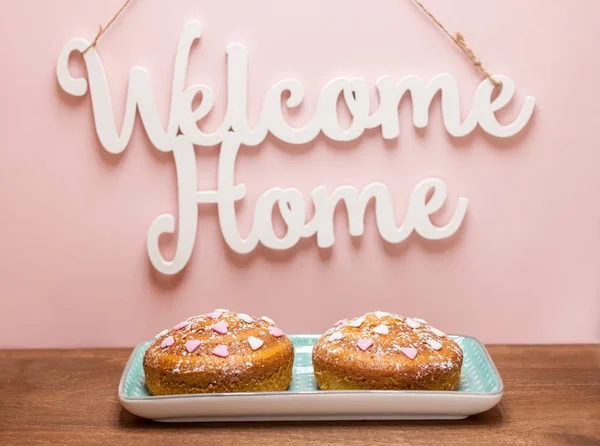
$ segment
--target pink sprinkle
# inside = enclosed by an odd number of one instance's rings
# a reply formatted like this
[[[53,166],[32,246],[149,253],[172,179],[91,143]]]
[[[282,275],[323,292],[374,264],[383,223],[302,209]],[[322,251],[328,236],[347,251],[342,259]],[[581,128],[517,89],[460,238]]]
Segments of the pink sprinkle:
[[[175,330],[179,330],[184,328],[190,325],[191,322],[187,320],[179,323],[175,326],[172,328]]]
[[[191,353],[197,349],[201,342],[198,340],[190,340],[185,343],[185,347],[188,352]]]
[[[227,322],[223,321],[222,321],[215,324],[211,327],[213,331],[214,331],[220,334],[226,334],[228,330],[228,326]]]
[[[358,348],[359,348],[363,351],[365,351],[370,348],[373,344],[373,341],[370,339],[360,339],[356,344]]]
[[[168,336],[168,337],[164,339],[161,343],[160,347],[163,349],[171,346],[174,344],[174,340],[173,336]]]
[[[219,318],[224,313],[217,311],[213,311],[215,312],[209,313],[206,316],[213,320]]]
[[[411,347],[403,347],[398,349],[407,356],[411,360],[415,358],[417,354],[417,350],[415,348]]]
[[[269,326],[268,329],[271,335],[278,338],[284,335],[283,331],[282,331],[278,328],[273,326]]]
[[[342,320],[338,320],[334,325],[334,327],[336,327],[342,324],[347,322],[349,320],[347,319],[340,319]]]
[[[227,346],[225,345],[219,345],[213,350],[212,354],[219,357],[225,358],[229,356],[229,352]]]

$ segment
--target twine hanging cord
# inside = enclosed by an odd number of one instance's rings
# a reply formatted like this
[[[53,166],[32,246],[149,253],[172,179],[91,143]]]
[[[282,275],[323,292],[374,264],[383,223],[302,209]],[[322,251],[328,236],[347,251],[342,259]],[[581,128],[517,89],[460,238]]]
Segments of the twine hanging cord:
[[[492,76],[483,66],[481,62],[467,44],[462,34],[458,31],[454,37],[433,14],[418,0],[413,0],[416,5],[451,39],[468,57],[476,68],[482,74],[497,88],[502,86],[501,82],[495,80]]]
[[[123,11],[128,5],[132,0],[126,0],[117,12],[113,16],[107,24],[103,27],[99,24],[99,30],[91,44],[83,51],[84,55],[90,48],[95,47],[97,43],[100,38],[116,20]]]
[[[501,83],[493,78],[491,74],[487,71],[471,49],[466,43],[462,34],[458,31],[454,37],[431,12],[418,0],[413,0],[416,5],[450,38],[471,61],[478,71],[482,74],[497,88],[501,87]],[[126,0],[119,9],[105,26],[100,25],[99,30],[91,44],[83,51],[84,55],[90,48],[95,47],[98,41],[101,37],[116,20],[123,11],[129,4],[132,0]]]

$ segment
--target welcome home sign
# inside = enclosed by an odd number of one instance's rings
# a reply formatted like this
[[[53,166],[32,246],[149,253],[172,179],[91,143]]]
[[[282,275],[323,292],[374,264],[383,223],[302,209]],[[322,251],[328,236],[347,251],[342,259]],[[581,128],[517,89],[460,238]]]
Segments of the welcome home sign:
[[[116,128],[108,81],[99,54],[84,38],[70,40],[59,54],[57,65],[57,77],[61,88],[71,96],[90,94],[97,135],[103,148],[113,154],[121,153],[129,143],[137,112],[152,144],[160,151],[172,153],[176,168],[178,195],[178,232],[176,251],[172,259],[165,259],[157,242],[163,233],[175,233],[176,217],[170,214],[159,215],[151,224],[147,236],[147,250],[152,265],[163,274],[175,274],[182,270],[190,259],[196,241],[199,205],[216,205],[222,234],[228,246],[237,253],[250,253],[259,243],[271,249],[284,250],[294,247],[301,238],[315,237],[320,249],[332,246],[335,240],[333,217],[336,206],[342,201],[347,208],[350,234],[357,237],[363,234],[366,205],[373,199],[378,232],[385,241],[393,244],[402,242],[413,232],[426,239],[437,240],[449,237],[461,227],[468,205],[468,198],[460,197],[448,222],[442,226],[433,225],[429,217],[442,207],[447,197],[447,185],[439,178],[427,178],[415,186],[410,195],[404,218],[401,222],[396,221],[392,196],[384,183],[371,183],[360,192],[349,184],[329,192],[322,184],[311,192],[314,214],[308,220],[305,200],[298,189],[273,187],[261,194],[255,208],[251,230],[245,237],[239,233],[234,204],[246,197],[246,185],[234,181],[236,157],[241,146],[255,146],[263,142],[268,133],[289,144],[306,144],[321,134],[334,141],[352,141],[361,137],[365,129],[379,128],[383,139],[399,138],[400,131],[398,105],[403,96],[409,93],[413,100],[412,118],[414,127],[423,128],[428,124],[430,103],[437,93],[441,92],[441,111],[446,132],[455,137],[467,136],[478,126],[488,134],[501,138],[513,136],[521,131],[531,118],[535,104],[534,97],[526,97],[517,118],[506,126],[498,122],[494,113],[509,103],[515,92],[514,82],[505,75],[492,76],[502,84],[500,94],[493,96],[494,85],[488,78],[480,83],[475,92],[471,109],[465,119],[461,119],[459,95],[455,79],[449,74],[440,74],[428,82],[412,74],[397,80],[388,75],[381,77],[375,84],[379,97],[379,105],[371,107],[369,87],[362,78],[336,77],[322,88],[312,119],[304,127],[294,127],[286,121],[282,108],[297,108],[304,100],[304,89],[297,79],[283,79],[273,85],[265,94],[258,124],[252,129],[247,118],[248,51],[242,44],[234,43],[227,46],[227,111],[220,128],[213,133],[202,132],[197,124],[211,111],[214,101],[213,91],[207,84],[185,85],[188,62],[192,44],[202,36],[202,25],[192,20],[184,28],[177,46],[172,86],[170,111],[167,129],[161,125],[148,70],[136,66],[130,71],[124,120],[120,132]],[[213,190],[197,190],[195,146],[213,146],[220,145],[217,187]],[[74,77],[69,71],[69,58],[75,52],[82,53],[88,76]],[[278,237],[273,228],[272,215],[274,208],[279,210],[287,228],[284,236]],[[352,118],[349,126],[340,125],[337,103],[342,98]],[[194,100],[200,93],[201,101],[196,107]]]

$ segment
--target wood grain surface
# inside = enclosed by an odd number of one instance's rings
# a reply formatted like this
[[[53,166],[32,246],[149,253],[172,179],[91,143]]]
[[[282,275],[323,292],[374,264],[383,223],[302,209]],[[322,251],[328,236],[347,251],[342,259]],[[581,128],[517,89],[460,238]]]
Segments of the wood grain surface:
[[[542,445],[565,444],[600,445],[600,345],[555,345],[551,346],[492,346],[488,347],[504,381],[506,394],[500,404],[488,412],[459,421],[353,422],[309,422],[182,424],[162,424],[138,418],[121,408],[117,400],[117,385],[131,350],[124,349],[0,351],[0,444],[168,444],[255,445],[259,444],[304,445],[465,444],[499,445],[538,444]]]

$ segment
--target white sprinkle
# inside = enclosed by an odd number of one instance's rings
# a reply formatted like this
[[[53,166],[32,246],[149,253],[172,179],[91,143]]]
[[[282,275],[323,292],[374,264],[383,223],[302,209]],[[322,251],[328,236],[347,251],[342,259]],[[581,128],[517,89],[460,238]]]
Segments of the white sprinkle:
[[[413,318],[414,321],[416,321],[421,324],[426,325],[427,325],[427,322],[425,320],[418,318]]]
[[[248,315],[243,313],[239,313],[238,316],[238,318],[247,323],[252,323],[253,320],[251,316]]]
[[[385,316],[391,315],[390,314],[390,313],[379,311],[375,311],[374,313],[376,317],[381,318]]]
[[[223,313],[229,312],[229,310],[225,309],[218,309],[214,310],[214,312],[218,312]]]
[[[422,325],[420,323],[415,320],[410,318],[406,318],[405,321],[406,324],[410,327],[414,329],[418,328]]]
[[[442,344],[437,341],[430,339],[429,338],[426,342],[432,349],[436,350],[436,351],[441,349],[442,348]]]
[[[270,318],[266,316],[262,316],[261,319],[271,325],[275,325],[275,322]]]
[[[335,341],[340,340],[343,338],[343,334],[341,332],[337,331],[330,335],[328,338],[329,341]]]
[[[166,329],[162,331],[155,336],[155,340],[156,339],[163,336],[168,333],[168,331],[170,330]]]
[[[374,332],[382,335],[386,335],[389,334],[389,330],[387,325],[383,324],[381,324],[373,329]]]
[[[264,343],[264,341],[260,339],[253,336],[249,336],[247,340],[252,349],[252,350],[256,350],[261,347]]]
[[[357,328],[361,326],[365,319],[363,318],[365,317],[360,317],[348,323],[349,326]]]
[[[433,327],[429,327],[430,331],[437,335],[437,336],[441,337],[445,337],[446,335],[445,333],[438,329]]]

